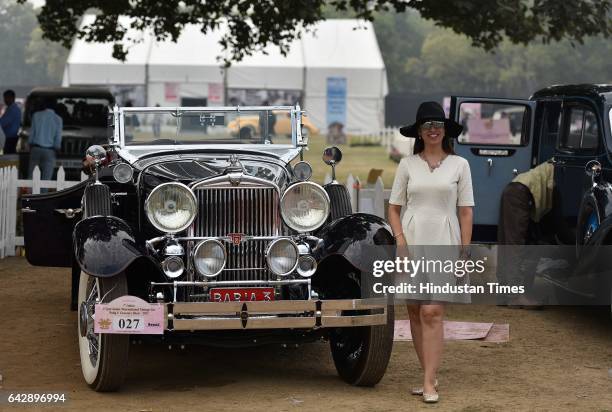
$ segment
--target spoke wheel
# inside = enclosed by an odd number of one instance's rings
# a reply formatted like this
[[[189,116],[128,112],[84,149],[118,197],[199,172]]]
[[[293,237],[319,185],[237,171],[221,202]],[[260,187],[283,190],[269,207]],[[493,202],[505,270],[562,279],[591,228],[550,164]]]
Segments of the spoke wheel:
[[[113,391],[118,389],[124,380],[128,358],[129,344],[129,335],[109,334],[94,334],[95,310],[95,303],[107,303],[116,298],[127,294],[127,282],[123,273],[110,278],[96,278],[81,272],[79,282],[78,305],[78,340],[83,377],[89,386],[96,391]]]

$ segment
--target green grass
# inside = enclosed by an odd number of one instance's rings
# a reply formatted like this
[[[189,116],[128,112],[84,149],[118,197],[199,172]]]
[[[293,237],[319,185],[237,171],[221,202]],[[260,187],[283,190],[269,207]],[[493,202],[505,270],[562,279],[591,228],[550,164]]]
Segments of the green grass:
[[[353,174],[354,177],[359,177],[362,183],[366,182],[370,169],[384,169],[382,176],[385,188],[390,189],[392,184],[397,164],[390,159],[384,146],[362,146],[352,147],[347,144],[338,146],[341,150],[343,155],[342,160],[336,168],[336,179],[344,184],[349,174]],[[323,183],[326,174],[331,172],[331,168],[324,163],[321,159],[324,148],[328,146],[325,142],[325,136],[318,135],[309,137],[308,151],[305,151],[304,159],[310,163],[313,169],[313,176],[312,180],[318,183]]]

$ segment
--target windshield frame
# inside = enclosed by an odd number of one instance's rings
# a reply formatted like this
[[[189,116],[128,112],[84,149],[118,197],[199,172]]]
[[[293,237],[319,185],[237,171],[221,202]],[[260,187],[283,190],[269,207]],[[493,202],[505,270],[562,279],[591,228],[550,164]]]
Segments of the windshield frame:
[[[112,113],[113,115],[113,135],[111,144],[121,149],[129,150],[132,149],[144,150],[148,149],[157,151],[170,150],[191,150],[199,148],[207,148],[213,146],[219,146],[240,148],[247,144],[229,144],[225,145],[201,143],[193,144],[135,145],[127,145],[125,141],[125,115],[132,112],[147,113],[173,113],[178,116],[179,113],[202,112],[224,112],[241,114],[242,113],[269,111],[286,111],[290,113],[291,129],[291,144],[282,144],[266,143],[251,145],[247,146],[262,147],[287,148],[295,148],[307,145],[307,141],[302,135],[301,130],[303,113],[298,104],[294,106],[227,106],[185,107],[122,107],[114,106]]]

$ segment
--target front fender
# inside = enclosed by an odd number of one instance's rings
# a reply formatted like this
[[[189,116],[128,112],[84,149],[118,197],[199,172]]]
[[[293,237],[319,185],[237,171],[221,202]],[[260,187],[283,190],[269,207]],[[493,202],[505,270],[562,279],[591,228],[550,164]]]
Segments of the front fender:
[[[92,276],[101,277],[111,277],[125,270],[133,261],[146,255],[137,246],[131,229],[127,223],[115,216],[94,216],[80,221],[75,227],[73,233],[73,241],[75,258],[82,270]]]
[[[588,294],[596,294],[603,290],[608,291],[611,273],[609,260],[612,246],[612,186],[606,182],[601,182],[587,191],[583,197],[578,215],[577,226],[576,247],[577,261],[567,282],[570,290]]]
[[[332,255],[341,255],[352,265],[364,273],[371,273],[374,261],[394,259],[395,240],[390,226],[384,219],[374,215],[361,213],[357,213],[337,219],[325,227],[317,234],[321,241],[314,254],[317,261],[321,262]]]
[[[576,235],[577,254],[579,259],[584,251],[582,246],[597,246],[609,244],[610,240],[610,232],[612,228],[612,185],[606,182],[601,182],[587,191],[583,196],[578,214]],[[588,236],[589,229],[592,229]]]

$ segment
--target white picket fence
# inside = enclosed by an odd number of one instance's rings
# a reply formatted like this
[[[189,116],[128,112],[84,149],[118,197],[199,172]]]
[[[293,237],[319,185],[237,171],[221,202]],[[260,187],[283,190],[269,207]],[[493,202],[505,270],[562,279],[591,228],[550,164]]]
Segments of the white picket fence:
[[[57,180],[51,181],[45,180],[41,180],[41,172],[37,165],[33,172],[33,177],[31,180],[23,179],[18,179],[17,169],[13,166],[0,168],[0,259],[9,256],[15,256],[15,247],[24,245],[23,236],[17,236],[16,231],[17,227],[18,193],[21,188],[31,188],[31,194],[40,194],[42,188],[61,190],[79,183],[79,181],[66,181],[64,167],[60,167],[57,174]],[[81,181],[87,179],[86,175],[81,172]]]
[[[360,212],[373,214],[383,218],[386,218],[385,209],[385,201],[390,198],[391,189],[385,189],[382,178],[379,176],[374,184],[369,185],[361,182],[359,178],[349,174],[345,184],[350,196],[352,209],[354,213]],[[327,173],[324,184],[331,182],[331,175]]]
[[[351,140],[353,145],[357,142],[369,143],[370,144],[376,143],[378,145],[385,147],[386,150],[389,151],[392,144],[395,136],[399,134],[399,128],[395,127],[386,127],[377,132],[364,134],[360,134],[351,136]]]

